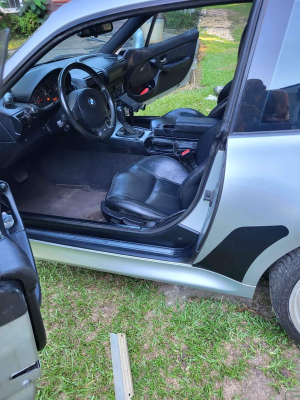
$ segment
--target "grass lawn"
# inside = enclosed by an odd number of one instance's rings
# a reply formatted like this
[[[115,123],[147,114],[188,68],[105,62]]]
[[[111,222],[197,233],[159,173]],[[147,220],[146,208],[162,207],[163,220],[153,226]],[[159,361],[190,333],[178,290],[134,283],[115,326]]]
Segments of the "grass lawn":
[[[8,45],[8,49],[10,50],[19,48],[27,39],[28,38],[11,38]]]
[[[113,377],[110,351],[109,332],[125,332],[127,336],[136,399],[217,399],[228,398],[228,390],[234,387],[242,391],[249,379],[256,385],[269,384],[259,396],[252,399],[272,399],[276,392],[285,393],[285,388],[294,385],[296,381],[293,371],[298,355],[297,348],[289,339],[273,317],[265,318],[230,302],[191,298],[182,304],[167,306],[158,285],[152,282],[51,263],[39,262],[38,267],[43,295],[42,313],[45,321],[49,344],[41,353],[43,376],[38,383],[38,399],[114,399]],[[231,397],[244,399],[249,397]]]
[[[41,282],[43,297],[42,311],[48,336],[48,344],[41,354],[43,376],[38,382],[38,399],[52,400],[94,399],[114,399],[113,379],[109,337],[110,332],[125,332],[127,336],[135,394],[134,399],[178,399],[183,400],[212,399],[261,400],[290,398],[287,389],[295,386],[299,375],[295,368],[299,355],[298,348],[287,336],[277,322],[271,311],[267,315],[255,310],[223,300],[189,298],[184,303],[168,306],[159,284],[152,282],[51,263],[37,262]],[[234,41],[226,41],[200,32],[204,57],[199,65],[200,88],[193,90],[179,90],[149,106],[144,113],[148,115],[162,114],[178,107],[191,107],[207,113],[215,106],[215,102],[204,100],[216,85],[224,85],[232,79],[236,63],[239,39],[242,31],[240,23],[249,11],[249,6],[244,4],[225,8],[231,10],[235,25],[233,32]],[[267,290],[261,295],[260,303],[270,305]]]

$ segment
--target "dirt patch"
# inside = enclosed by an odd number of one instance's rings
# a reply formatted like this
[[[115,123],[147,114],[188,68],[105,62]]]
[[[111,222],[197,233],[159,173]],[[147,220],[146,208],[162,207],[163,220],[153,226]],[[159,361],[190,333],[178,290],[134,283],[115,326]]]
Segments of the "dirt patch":
[[[224,400],[231,400],[235,398],[241,398],[249,400],[268,400],[272,399],[277,400],[291,399],[292,397],[286,392],[282,390],[278,393],[275,392],[273,387],[270,385],[271,381],[265,376],[263,372],[257,369],[253,368],[249,372],[246,380],[239,381],[234,379],[230,381],[227,377],[223,383],[223,392]]]
[[[192,300],[196,298],[211,298],[217,300],[221,300],[226,299],[236,304],[240,304],[241,305],[245,304],[249,307],[252,307],[252,300],[240,297],[229,295],[224,295],[224,294],[185,286],[181,286],[162,283],[157,282],[158,287],[160,292],[164,294],[166,298],[166,305],[173,305],[177,303],[183,303],[188,300],[188,301]]]
[[[230,41],[234,41],[231,31],[232,23],[228,16],[228,10],[220,9],[206,10],[206,9],[202,11],[202,17],[200,21],[200,27],[201,31],[205,31],[205,33],[212,36],[216,36],[223,39]]]
[[[241,307],[241,311],[244,309],[250,311],[257,313],[257,314],[269,319],[273,318],[275,315],[272,308],[269,291],[268,280],[262,278],[258,284],[253,299],[254,300],[241,297],[229,295],[185,286],[180,286],[157,282],[160,293],[161,292],[166,296],[166,305],[173,305],[177,303],[182,303],[193,300],[195,298],[211,298],[215,300],[222,300],[226,299],[235,304],[239,304]]]
[[[171,387],[176,390],[179,390],[180,389],[180,385],[176,378],[168,377],[167,376],[166,381],[167,386]]]
[[[224,347],[225,349],[226,354],[226,358],[225,361],[226,365],[231,365],[238,359],[242,357],[242,353],[240,348],[236,345],[231,343],[226,343]]]

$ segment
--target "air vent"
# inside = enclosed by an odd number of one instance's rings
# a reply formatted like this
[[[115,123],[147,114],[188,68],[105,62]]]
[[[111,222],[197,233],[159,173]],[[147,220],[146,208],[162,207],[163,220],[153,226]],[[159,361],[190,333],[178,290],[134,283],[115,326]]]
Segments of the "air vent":
[[[122,71],[126,71],[128,66],[127,61],[123,58],[119,58],[119,63],[120,63],[122,67]]]
[[[90,76],[85,79],[85,81],[86,83],[89,88],[97,88],[98,86],[94,80],[91,76]],[[104,81],[105,82],[107,81],[107,77],[105,73],[103,71],[99,71],[98,74]]]
[[[23,128],[25,129],[29,126],[30,122],[30,118],[29,114],[28,114],[24,111],[20,112],[20,113],[16,115],[16,117],[20,122],[21,123]]]
[[[91,77],[89,77],[85,79],[85,81],[88,87],[91,88],[96,88],[97,86],[93,78]]]

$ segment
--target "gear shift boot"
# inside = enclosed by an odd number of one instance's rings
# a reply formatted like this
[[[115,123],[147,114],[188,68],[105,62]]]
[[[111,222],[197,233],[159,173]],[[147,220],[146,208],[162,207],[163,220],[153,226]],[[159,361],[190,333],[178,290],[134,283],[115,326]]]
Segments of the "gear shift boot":
[[[126,122],[126,118],[124,110],[124,108],[120,106],[119,105],[116,109],[117,113],[117,117],[118,121],[124,126],[116,133],[116,136],[122,137],[135,138],[139,138],[144,135],[144,130],[141,128],[134,127],[129,124]]]
[[[116,134],[116,136],[122,137],[133,138],[138,138],[142,137],[144,133],[144,129],[136,127],[133,127],[127,123],[128,127],[126,125],[119,129],[119,130]]]

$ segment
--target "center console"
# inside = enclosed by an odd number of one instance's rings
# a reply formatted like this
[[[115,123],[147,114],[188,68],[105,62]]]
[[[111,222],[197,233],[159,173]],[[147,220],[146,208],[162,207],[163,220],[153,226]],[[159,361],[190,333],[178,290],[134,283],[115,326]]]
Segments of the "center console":
[[[195,117],[179,116],[176,120],[174,125],[170,125],[158,124],[154,129],[154,136],[161,136],[182,138],[195,139],[199,139],[202,135],[204,133],[215,125],[219,120],[214,118],[202,117]]]
[[[120,97],[116,110],[118,122],[114,133],[110,140],[112,144],[124,147],[140,149],[141,152],[153,154],[158,154],[175,155],[181,157],[187,152],[193,154],[196,150],[198,142],[202,135],[220,121],[214,118],[191,116],[179,116],[176,120],[174,124],[167,124],[159,123],[159,118],[156,124],[150,124],[155,117],[135,117],[133,113],[142,108],[142,104],[136,102],[130,98],[126,94]]]

